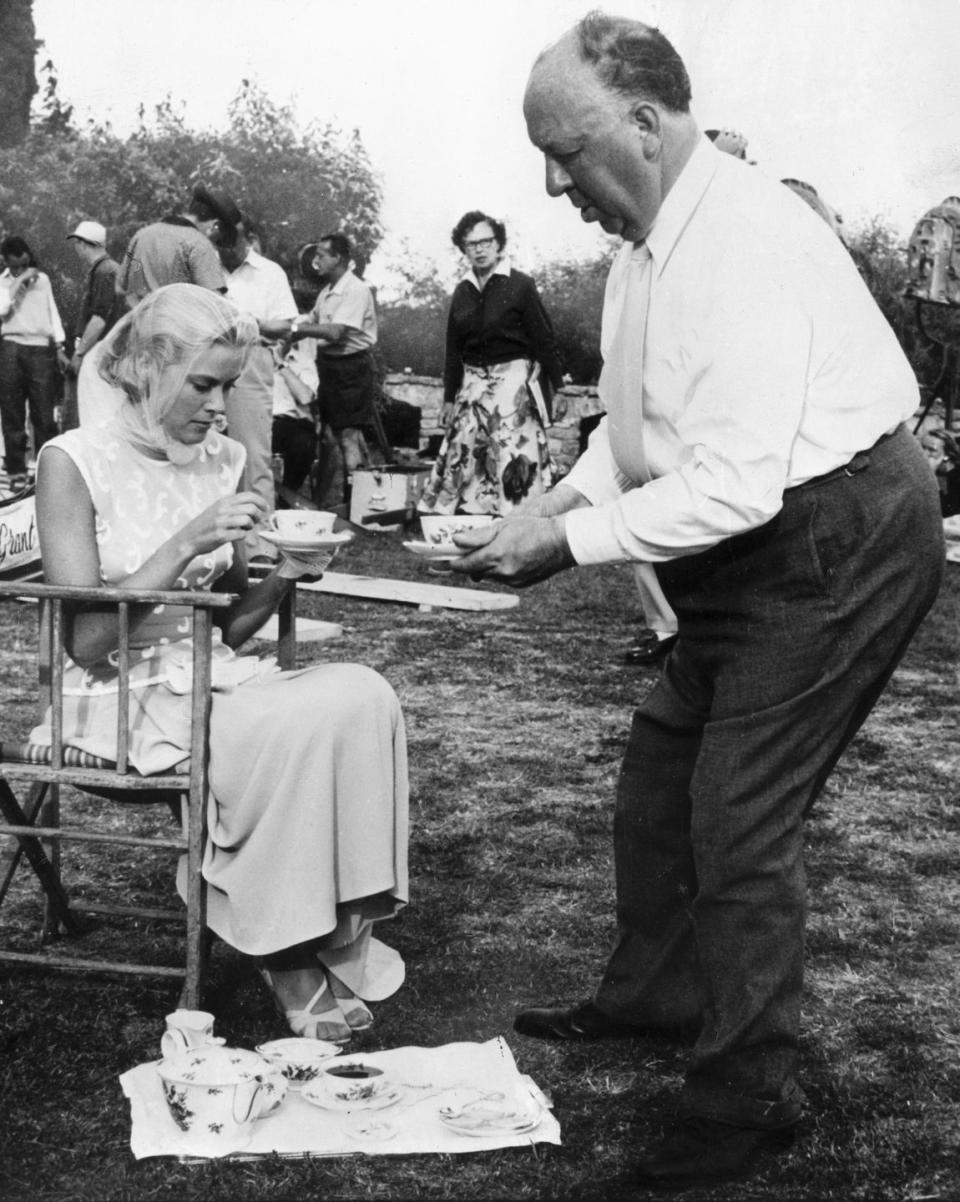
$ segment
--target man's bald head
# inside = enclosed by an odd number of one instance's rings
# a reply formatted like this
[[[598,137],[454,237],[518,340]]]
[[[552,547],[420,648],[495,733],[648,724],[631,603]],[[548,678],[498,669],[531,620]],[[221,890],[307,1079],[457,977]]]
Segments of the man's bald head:
[[[699,134],[689,110],[690,86],[685,67],[670,43],[655,29],[639,22],[593,13],[541,53],[532,70],[523,104],[530,138],[545,154],[547,191],[554,196],[566,194],[586,222],[597,221],[608,232],[636,241],[646,236],[664,198],[695,146]]]

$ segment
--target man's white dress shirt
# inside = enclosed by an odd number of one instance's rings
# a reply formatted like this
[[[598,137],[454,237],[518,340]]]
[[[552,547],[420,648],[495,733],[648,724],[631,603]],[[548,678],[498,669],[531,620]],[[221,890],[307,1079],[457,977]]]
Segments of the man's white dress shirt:
[[[3,337],[23,345],[48,346],[51,339],[61,347],[66,339],[60,316],[55,302],[49,277],[41,271],[21,293],[15,307],[12,292],[18,278],[14,277],[8,269],[0,273],[0,325]]]
[[[281,266],[259,254],[251,248],[245,260],[227,276],[227,296],[243,311],[255,318],[259,323],[291,320],[297,316],[298,310],[286,274]]]
[[[651,255],[645,271],[630,268],[638,247],[627,241],[616,255],[608,280],[603,315],[602,350],[609,355],[623,312],[638,308],[633,290],[650,288],[645,333],[638,331],[637,362],[642,358],[642,377],[623,378],[622,355],[605,364],[599,391],[607,414],[565,482],[592,502],[565,515],[566,534],[574,559],[583,564],[636,560],[658,562],[697,552],[771,519],[781,507],[783,490],[842,466],[912,414],[920,398],[910,365],[843,246],[826,224],[785,187],[702,140],[666,197],[645,243]]]

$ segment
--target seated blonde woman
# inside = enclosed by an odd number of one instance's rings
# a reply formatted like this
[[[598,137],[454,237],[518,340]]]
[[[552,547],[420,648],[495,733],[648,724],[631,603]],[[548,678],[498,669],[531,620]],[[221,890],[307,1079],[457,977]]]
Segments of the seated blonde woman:
[[[371,936],[372,922],[391,916],[407,899],[407,788],[404,726],[397,699],[387,682],[363,665],[334,663],[283,673],[273,663],[234,652],[260,628],[298,576],[319,566],[313,561],[285,558],[268,577],[250,585],[243,550],[244,537],[266,516],[263,501],[240,488],[245,452],[215,428],[227,395],[257,339],[256,325],[223,297],[194,285],[174,283],[145,298],[112,332],[100,360],[101,375],[124,396],[119,414],[107,426],[77,429],[49,441],[39,459],[37,506],[44,572],[56,584],[167,589],[208,587],[239,594],[239,601],[224,611],[215,640],[210,762],[209,839],[202,870],[208,883],[208,924],[223,940],[255,959],[294,1033],[341,1042],[372,1020],[364,1001],[385,998],[399,987],[405,974],[400,956]],[[183,610],[159,607],[131,618],[132,642],[141,657],[131,668],[131,763],[143,774],[165,771],[189,754],[191,641]],[[69,744],[110,759],[116,755],[116,616],[93,608],[78,609],[70,618],[64,728]]]

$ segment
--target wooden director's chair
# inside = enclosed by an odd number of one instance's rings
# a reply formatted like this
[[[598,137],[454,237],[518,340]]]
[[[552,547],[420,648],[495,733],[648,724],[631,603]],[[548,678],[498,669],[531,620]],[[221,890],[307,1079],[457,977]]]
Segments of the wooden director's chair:
[[[39,604],[39,714],[52,705],[52,745],[0,742],[0,834],[16,837],[0,858],[0,906],[6,898],[20,861],[26,857],[45,893],[45,917],[39,941],[42,946],[84,932],[80,912],[186,922],[186,947],[183,968],[66,955],[48,947],[33,952],[0,947],[0,960],[76,971],[184,978],[181,1005],[197,1009],[201,999],[207,950],[206,887],[200,870],[205,842],[213,611],[230,605],[235,597],[215,592],[62,587],[20,581],[0,583],[0,604]],[[131,605],[185,605],[192,608],[194,667],[191,706],[191,757],[164,774],[143,777],[129,766],[129,618]],[[119,622],[119,713],[116,763],[62,745],[64,605],[79,602],[116,605]],[[166,848],[187,854],[188,897],[185,910],[71,903],[61,879],[61,844],[67,840],[147,848]],[[104,830],[102,826],[66,826],[60,820],[61,788],[66,785],[107,800],[167,804],[182,822],[182,835],[150,837]],[[295,590],[291,588],[279,614],[278,658],[282,667],[292,666],[295,655]]]

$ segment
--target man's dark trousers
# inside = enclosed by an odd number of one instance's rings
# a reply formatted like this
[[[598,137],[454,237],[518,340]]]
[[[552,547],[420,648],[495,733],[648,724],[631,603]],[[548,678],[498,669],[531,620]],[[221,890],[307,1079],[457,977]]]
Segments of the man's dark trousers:
[[[694,1022],[700,1027],[681,1096],[682,1111],[745,1126],[776,1128],[797,1121],[801,1097],[795,1081],[806,909],[801,822],[842,752],[872,708],[937,592],[945,557],[936,481],[916,441],[902,428],[839,472],[787,491],[778,517],[759,529],[731,538],[706,552],[658,565],[659,579],[679,619],[679,639],[653,692],[636,711],[618,785],[615,831],[619,939],[595,999],[601,1011],[632,1022],[670,1028]]]
[[[6,470],[11,477],[26,473],[26,457],[27,439],[25,429],[27,401],[37,450],[47,441],[58,433],[54,414],[57,395],[57,375],[55,354],[49,346],[31,346],[18,343],[4,337],[0,342],[0,425],[2,429]]]

